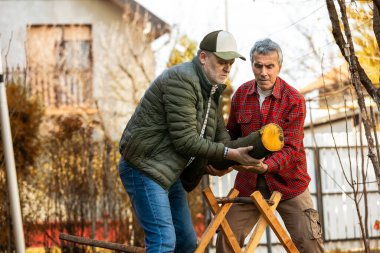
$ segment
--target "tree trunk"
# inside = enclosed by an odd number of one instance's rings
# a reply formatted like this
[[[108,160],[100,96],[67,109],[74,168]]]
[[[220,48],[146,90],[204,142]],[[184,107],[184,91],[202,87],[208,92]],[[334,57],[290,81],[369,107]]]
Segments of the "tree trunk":
[[[353,84],[358,100],[362,122],[364,128],[368,146],[368,155],[373,165],[378,185],[378,190],[380,193],[380,171],[379,158],[375,152],[373,139],[371,132],[373,123],[368,115],[361,85],[363,85],[367,91],[374,100],[379,108],[379,90],[375,88],[362,68],[355,54],[354,46],[346,12],[346,8],[344,0],[338,0],[339,8],[340,6],[341,19],[339,20],[336,8],[333,0],[326,0],[328,11],[332,25],[332,32],[336,42],[341,52],[349,65]],[[355,197],[355,204],[357,207],[357,211],[365,253],[370,252],[370,248],[368,234],[359,208],[358,207],[360,200]],[[340,20],[344,28],[344,38],[340,25]],[[368,207],[365,205],[365,216],[367,216]],[[367,221],[367,217],[363,218]]]
[[[379,50],[380,50],[380,16],[379,12],[380,6],[380,0],[374,0],[373,18],[373,28],[374,32],[377,42]]]
[[[348,57],[345,52],[346,46],[346,45],[350,45],[346,41],[344,37],[340,28],[340,23],[339,18],[337,12],[335,8],[334,1],[326,0],[327,7],[331,23],[332,23],[332,33],[337,44],[342,54],[347,62],[350,63],[349,55]],[[355,54],[353,52],[353,59],[356,63],[357,69],[361,83],[371,97],[375,102],[379,111],[380,111],[380,90],[375,88],[368,76],[364,70],[361,66]],[[373,0],[376,1],[380,1],[380,0]],[[380,185],[379,188],[380,190]]]

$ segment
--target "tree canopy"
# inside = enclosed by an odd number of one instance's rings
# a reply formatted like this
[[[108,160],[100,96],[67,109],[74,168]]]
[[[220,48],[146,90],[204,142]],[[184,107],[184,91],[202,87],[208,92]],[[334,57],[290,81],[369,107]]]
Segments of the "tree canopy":
[[[353,40],[356,47],[356,54],[361,65],[362,65],[371,81],[376,88],[380,88],[379,80],[380,76],[380,53],[379,46],[376,39],[373,28],[374,18],[374,8],[373,3],[369,2],[357,2],[354,4],[348,5],[347,12],[352,29],[354,35]]]

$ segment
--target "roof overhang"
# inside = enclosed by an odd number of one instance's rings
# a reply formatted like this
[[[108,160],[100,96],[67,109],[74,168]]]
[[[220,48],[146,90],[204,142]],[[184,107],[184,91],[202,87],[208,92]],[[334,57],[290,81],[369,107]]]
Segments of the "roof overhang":
[[[311,92],[315,90],[320,90],[325,88],[328,90],[330,86],[331,88],[336,85],[336,87],[341,86],[345,86],[348,81],[350,77],[349,76],[348,67],[346,63],[338,67],[334,68],[330,71],[325,74],[324,74],[315,81],[308,85],[299,89],[300,93],[304,95]]]
[[[140,4],[133,0],[110,0],[125,11],[123,12],[135,13],[137,13],[136,12],[148,22],[150,26],[147,33],[149,33],[151,37],[152,41],[167,33],[171,34],[171,29],[170,25]]]

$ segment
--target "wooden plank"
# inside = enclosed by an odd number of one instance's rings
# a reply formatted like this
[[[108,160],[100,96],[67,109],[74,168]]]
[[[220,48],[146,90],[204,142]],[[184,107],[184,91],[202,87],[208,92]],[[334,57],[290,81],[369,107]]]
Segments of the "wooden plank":
[[[63,240],[79,244],[92,246],[101,248],[130,253],[144,253],[147,251],[143,248],[134,246],[128,246],[123,244],[108,242],[101,241],[83,237],[76,236],[60,233],[59,237],[62,241]]]
[[[222,230],[234,252],[239,253],[243,253],[228,223],[225,219],[226,214],[232,205],[232,203],[223,204],[220,208],[215,197],[208,186],[203,192],[203,193],[210,208],[212,213],[215,215],[203,235],[194,253],[203,253],[205,249],[215,233],[220,224],[222,229]],[[231,189],[228,195],[228,198],[233,198],[237,196],[239,192],[235,189]]]
[[[244,252],[247,253],[253,253],[256,248],[257,247],[266,228],[268,224],[263,215],[261,215],[257,223],[249,241],[246,247]],[[280,192],[276,191],[272,193],[270,200],[270,201],[274,203],[270,206],[270,209],[274,212],[277,207],[282,195]]]
[[[227,239],[227,241],[231,248],[232,249],[236,252],[242,252],[242,251],[238,242],[232,230],[229,225],[228,221],[224,218],[221,224],[221,228],[224,235]],[[204,194],[207,201],[207,202],[211,208],[211,212],[215,215],[219,207],[217,200],[212,193],[210,188],[203,190],[203,194]],[[231,189],[231,190],[227,196],[227,199],[237,199],[240,197],[235,197],[235,195],[237,196],[239,192],[239,191],[235,189]],[[230,203],[234,203],[236,202],[232,202]]]
[[[259,209],[263,216],[270,226],[288,253],[299,253],[298,249],[297,249],[289,236],[278,220],[274,213],[274,211],[272,211],[259,191],[255,191],[251,196],[255,203],[258,209]]]

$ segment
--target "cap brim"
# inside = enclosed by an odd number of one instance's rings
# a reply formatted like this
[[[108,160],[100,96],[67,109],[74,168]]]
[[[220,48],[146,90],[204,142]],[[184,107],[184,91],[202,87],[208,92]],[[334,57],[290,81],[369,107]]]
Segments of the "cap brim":
[[[225,60],[231,60],[237,58],[239,58],[245,61],[246,59],[245,57],[238,53],[233,51],[230,51],[226,52],[213,52],[213,54],[214,54],[218,57]]]

